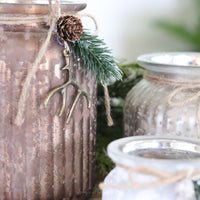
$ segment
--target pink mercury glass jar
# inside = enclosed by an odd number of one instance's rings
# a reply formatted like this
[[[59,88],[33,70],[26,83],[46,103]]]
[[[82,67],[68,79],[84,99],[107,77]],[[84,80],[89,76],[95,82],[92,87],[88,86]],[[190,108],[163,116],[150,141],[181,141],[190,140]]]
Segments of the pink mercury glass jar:
[[[19,127],[13,123],[17,113],[17,106],[24,82],[26,76],[33,63],[42,44],[47,35],[49,27],[44,23],[32,23],[24,25],[0,25],[0,131],[0,199],[17,200],[25,199],[34,200],[61,199],[66,200],[87,199],[92,189],[93,181],[95,145],[96,123],[96,84],[94,79],[92,80],[90,76],[86,77],[78,70],[77,62],[71,61],[73,66],[73,72],[78,83],[90,94],[92,101],[92,107],[88,110],[86,100],[81,98],[75,110],[69,125],[66,125],[66,115],[58,116],[62,100],[59,94],[54,95],[46,110],[44,107],[44,101],[50,90],[67,81],[67,74],[60,70],[64,65],[65,61],[62,53],[63,47],[59,45],[55,34],[53,34],[48,48],[39,66],[39,68],[32,80],[24,116],[24,123]],[[27,16],[35,16],[49,13],[48,0],[0,0],[0,17]],[[75,13],[85,8],[86,3],[78,3],[62,0],[61,7],[63,13]],[[73,88],[69,87],[67,93],[67,109],[71,104],[71,102],[74,98],[75,92]]]

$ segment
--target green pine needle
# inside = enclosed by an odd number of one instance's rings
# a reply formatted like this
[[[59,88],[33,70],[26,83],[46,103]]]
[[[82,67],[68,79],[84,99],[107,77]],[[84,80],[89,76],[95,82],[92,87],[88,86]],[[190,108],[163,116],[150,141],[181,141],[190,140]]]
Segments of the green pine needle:
[[[110,81],[114,79],[115,80],[121,80],[122,76],[122,73],[120,69],[116,66],[116,62],[114,58],[111,54],[111,52],[106,46],[104,42],[96,36],[95,35],[91,35],[84,31],[81,38],[77,41],[71,44],[72,52],[73,50],[73,55],[76,60],[80,59],[83,61],[83,65],[82,70],[87,73],[87,74],[91,72],[92,76],[96,76],[96,80],[104,84],[104,83],[109,84]]]

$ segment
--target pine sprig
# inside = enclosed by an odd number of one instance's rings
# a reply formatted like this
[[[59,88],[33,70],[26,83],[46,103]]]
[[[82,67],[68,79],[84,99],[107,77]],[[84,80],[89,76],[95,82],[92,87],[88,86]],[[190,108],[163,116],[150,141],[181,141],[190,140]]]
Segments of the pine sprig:
[[[95,35],[91,35],[84,31],[81,38],[77,41],[71,44],[72,52],[73,50],[73,55],[76,60],[80,59],[83,61],[83,65],[82,70],[87,73],[87,74],[91,72],[92,76],[96,76],[97,81],[101,82],[102,84],[107,83],[105,84],[109,84],[110,80],[121,80],[122,76],[121,70],[117,67],[116,62],[114,58],[111,54],[111,50],[107,48],[105,43]]]

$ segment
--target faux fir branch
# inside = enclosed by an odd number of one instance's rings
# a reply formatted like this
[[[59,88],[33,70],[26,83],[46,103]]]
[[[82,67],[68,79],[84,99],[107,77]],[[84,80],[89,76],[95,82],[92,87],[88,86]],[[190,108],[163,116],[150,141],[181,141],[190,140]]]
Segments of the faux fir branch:
[[[57,22],[57,31],[59,38],[60,42],[64,43],[64,49],[63,53],[65,58],[66,64],[61,70],[68,70],[68,80],[63,84],[55,88],[50,92],[45,101],[45,106],[46,108],[52,96],[57,92],[61,92],[63,101],[60,112],[59,117],[64,113],[66,105],[66,94],[67,96],[66,88],[70,85],[74,86],[76,90],[77,94],[67,115],[67,124],[69,123],[72,116],[74,110],[81,96],[85,96],[88,104],[88,108],[92,107],[91,106],[91,101],[88,93],[84,90],[81,87],[76,81],[72,73],[72,67],[69,59],[73,56],[74,60],[78,62],[79,69],[82,68],[82,71],[86,72],[87,74],[91,72],[92,76],[96,75],[96,80],[102,83],[104,87],[105,95],[106,108],[108,123],[110,127],[113,123],[110,113],[110,102],[109,95],[107,89],[107,85],[112,79],[119,80],[122,78],[121,71],[116,65],[116,62],[114,58],[111,54],[111,51],[106,47],[105,43],[96,36],[88,34],[89,33],[83,31],[83,27],[81,21],[76,17],[71,15],[67,15],[59,18]]]
[[[110,81],[114,79],[117,80],[121,80],[122,76],[121,70],[116,66],[116,62],[114,58],[111,54],[111,51],[102,40],[97,37],[99,36],[89,34],[87,31],[83,31],[82,36],[80,39],[73,43],[71,43],[71,49],[72,47],[73,55],[75,60],[80,60],[80,57],[83,62],[82,70],[87,73],[91,72],[92,76],[96,76],[96,80],[102,83],[103,84],[109,84]]]

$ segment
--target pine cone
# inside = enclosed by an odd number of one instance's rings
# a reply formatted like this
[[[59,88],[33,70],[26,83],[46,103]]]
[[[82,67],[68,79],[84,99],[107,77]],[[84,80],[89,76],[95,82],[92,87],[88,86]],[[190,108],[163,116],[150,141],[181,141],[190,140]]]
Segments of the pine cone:
[[[57,23],[57,30],[59,35],[61,39],[65,41],[74,42],[81,38],[83,30],[83,28],[82,23],[80,19],[71,15],[67,15],[63,17],[60,17]]]

